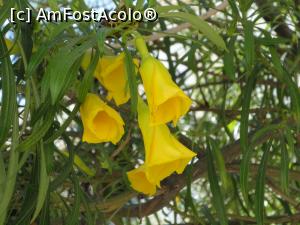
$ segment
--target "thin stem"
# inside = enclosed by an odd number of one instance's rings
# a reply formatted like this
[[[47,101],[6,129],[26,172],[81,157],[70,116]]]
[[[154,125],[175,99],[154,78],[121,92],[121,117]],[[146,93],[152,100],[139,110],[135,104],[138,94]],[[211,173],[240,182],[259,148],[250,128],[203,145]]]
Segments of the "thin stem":
[[[148,48],[147,48],[144,38],[142,36],[138,36],[138,38],[137,36],[135,40],[135,44],[137,48],[137,49],[139,52],[142,58],[143,61],[147,56],[149,56]]]

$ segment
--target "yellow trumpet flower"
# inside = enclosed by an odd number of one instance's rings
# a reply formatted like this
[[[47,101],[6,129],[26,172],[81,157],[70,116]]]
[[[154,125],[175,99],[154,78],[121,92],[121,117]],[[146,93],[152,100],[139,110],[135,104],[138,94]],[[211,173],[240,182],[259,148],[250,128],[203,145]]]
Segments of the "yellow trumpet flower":
[[[192,103],[191,99],[174,83],[168,71],[161,62],[156,59],[150,55],[147,49],[145,42],[142,37],[136,37],[136,45],[142,57],[142,61],[141,66],[139,70],[141,75],[145,90],[150,111],[150,121],[152,125],[156,125],[163,124],[168,122],[173,121],[174,127],[177,123],[178,119],[182,116],[187,113]]]
[[[96,68],[95,74],[94,74],[97,79],[104,87],[108,92],[107,99],[109,100],[114,99],[116,105],[120,105],[125,103],[129,100],[130,96],[130,92],[127,80],[127,76],[125,66],[125,53],[122,53],[117,56],[104,56],[100,59],[98,64]],[[91,54],[87,53],[83,56],[82,65],[83,69],[87,69],[90,62]],[[137,66],[138,61],[134,58],[134,62]]]
[[[126,173],[131,184],[131,187],[137,191],[149,195],[154,195],[156,191],[156,185],[149,182],[149,181],[146,176],[145,170],[145,166],[143,165],[138,168],[132,170]]]
[[[83,123],[84,131],[83,135],[82,140],[91,143],[111,142],[115,144],[120,140],[124,133],[124,122],[119,114],[114,109],[109,106],[96,95],[89,93],[83,103],[80,107],[80,111],[81,117]]]
[[[152,195],[156,192],[156,186],[160,187],[160,181],[172,174],[173,172],[182,173],[184,169],[189,162],[196,154],[180,143],[170,132],[167,126],[165,124],[152,126],[150,124],[150,114],[147,105],[139,98],[138,105],[138,121],[143,137],[145,149],[145,163],[138,168],[130,171],[127,174],[132,187],[134,189],[145,194]]]
[[[149,110],[145,103],[140,99],[138,103],[138,121],[142,134],[144,142],[145,150],[145,171],[148,181],[158,186],[160,185],[160,181],[175,172],[179,174],[183,172],[184,169],[189,162],[196,154],[187,148],[178,141],[170,132],[168,128],[165,124],[152,126],[150,124],[150,115]]]

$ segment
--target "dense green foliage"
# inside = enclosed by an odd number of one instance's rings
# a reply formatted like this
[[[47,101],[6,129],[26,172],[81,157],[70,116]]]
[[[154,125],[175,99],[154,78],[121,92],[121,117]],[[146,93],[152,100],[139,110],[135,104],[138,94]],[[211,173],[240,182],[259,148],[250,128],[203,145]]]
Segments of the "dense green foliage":
[[[8,22],[11,6],[20,10],[29,7],[36,9],[49,7],[55,11],[63,6],[82,11],[89,9],[83,0],[54,0],[48,1],[4,0],[0,9],[1,32],[0,37],[0,97],[0,224],[37,225],[58,224],[139,224],[141,220],[146,224],[298,224],[300,220],[299,206],[300,200],[300,91],[300,53],[299,42],[300,20],[300,0],[268,1],[259,0],[219,1],[212,0],[136,1],[111,1],[114,8],[134,7],[141,10],[152,5],[160,15],[156,22],[138,23],[89,23],[61,22],[27,24],[19,22],[13,24]],[[140,164],[144,158],[144,148],[136,116],[137,94],[141,81],[139,76],[128,76],[131,98],[128,103],[121,106],[119,110],[126,124],[124,136],[118,145],[106,144],[89,144],[81,142],[83,129],[78,108],[89,91],[105,97],[105,91],[93,77],[98,58],[105,54],[111,55],[126,51],[126,67],[132,72],[132,58],[139,58],[133,43],[131,35],[135,30],[144,35],[148,41],[149,51],[166,65],[176,82],[193,100],[193,105],[187,115],[180,120],[177,127],[169,127],[184,145],[198,154],[182,175],[175,174],[164,180],[156,196],[150,198],[132,190],[125,173]],[[83,54],[90,49],[95,53],[89,67],[85,72],[80,65]],[[17,53],[10,56],[8,51],[14,50],[5,42],[6,37],[13,40]],[[220,11],[213,11],[218,6]]]

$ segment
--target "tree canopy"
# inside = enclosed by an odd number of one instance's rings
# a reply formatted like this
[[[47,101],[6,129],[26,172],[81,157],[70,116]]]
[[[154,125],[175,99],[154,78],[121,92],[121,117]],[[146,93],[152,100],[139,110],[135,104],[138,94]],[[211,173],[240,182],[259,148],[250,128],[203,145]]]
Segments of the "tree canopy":
[[[300,220],[299,204],[300,200],[300,90],[299,55],[300,0],[273,1],[253,0],[207,0],[203,1],[189,0],[86,1],[82,0],[2,0],[0,4],[0,185],[0,224],[30,225],[65,224],[69,225],[134,224],[298,224]],[[67,8],[78,12],[89,11],[93,8],[129,13],[131,9],[143,13],[150,8],[156,11],[158,18],[154,21],[120,21],[76,21],[74,17],[66,21],[36,21],[40,9],[58,12]],[[18,12],[32,13],[31,24],[18,19],[12,22],[12,7]]]

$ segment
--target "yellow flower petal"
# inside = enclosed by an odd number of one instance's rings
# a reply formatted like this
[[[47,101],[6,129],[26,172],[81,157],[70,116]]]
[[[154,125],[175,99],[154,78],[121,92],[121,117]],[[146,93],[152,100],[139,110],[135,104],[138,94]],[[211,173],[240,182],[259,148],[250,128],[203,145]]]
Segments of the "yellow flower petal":
[[[173,82],[171,76],[167,70],[160,61],[149,55],[147,58],[143,60],[140,68],[140,72],[143,82],[150,110],[151,116],[150,115],[151,124],[155,125],[162,124],[172,121],[175,126],[180,117],[188,112],[192,102],[188,96]]]
[[[124,123],[121,117],[114,109],[110,107],[97,96],[97,95],[89,93],[80,108],[80,112],[84,128],[84,131],[82,139],[87,142],[90,143],[113,142],[111,143],[116,144],[120,140],[124,133]]]
[[[128,178],[131,184],[131,187],[137,191],[148,195],[152,195],[155,194],[156,190],[156,188],[155,184],[150,183],[146,176],[145,171],[145,166],[143,165],[138,168],[135,169],[128,172],[127,173]]]
[[[8,39],[5,39],[5,42],[8,50],[10,50],[10,54],[16,54],[20,53],[20,52],[19,48],[17,44],[14,45],[14,42]]]
[[[83,56],[81,63],[81,67],[85,70],[87,70],[87,69],[89,66],[91,62],[91,51],[87,51],[89,52],[86,52]]]
[[[129,85],[128,87],[127,76],[125,66],[125,55],[126,54],[122,53],[117,56],[104,56],[100,59],[95,72],[95,76],[102,85],[107,89],[108,93],[108,99],[114,99],[116,105],[120,105],[125,103],[129,100],[130,96]],[[82,67],[86,70],[89,64],[91,56],[90,53],[84,55],[82,62]],[[134,62],[137,66],[138,61],[134,58]]]
[[[177,140],[170,132],[167,126],[165,124],[152,126],[150,124],[150,115],[149,110],[145,103],[141,100],[139,100],[138,105],[138,119],[139,125],[141,129],[143,137],[145,149],[145,169],[147,178],[150,182],[155,184],[159,186],[161,180],[172,174],[173,172],[182,173],[185,167],[188,163],[196,154],[188,149]]]

